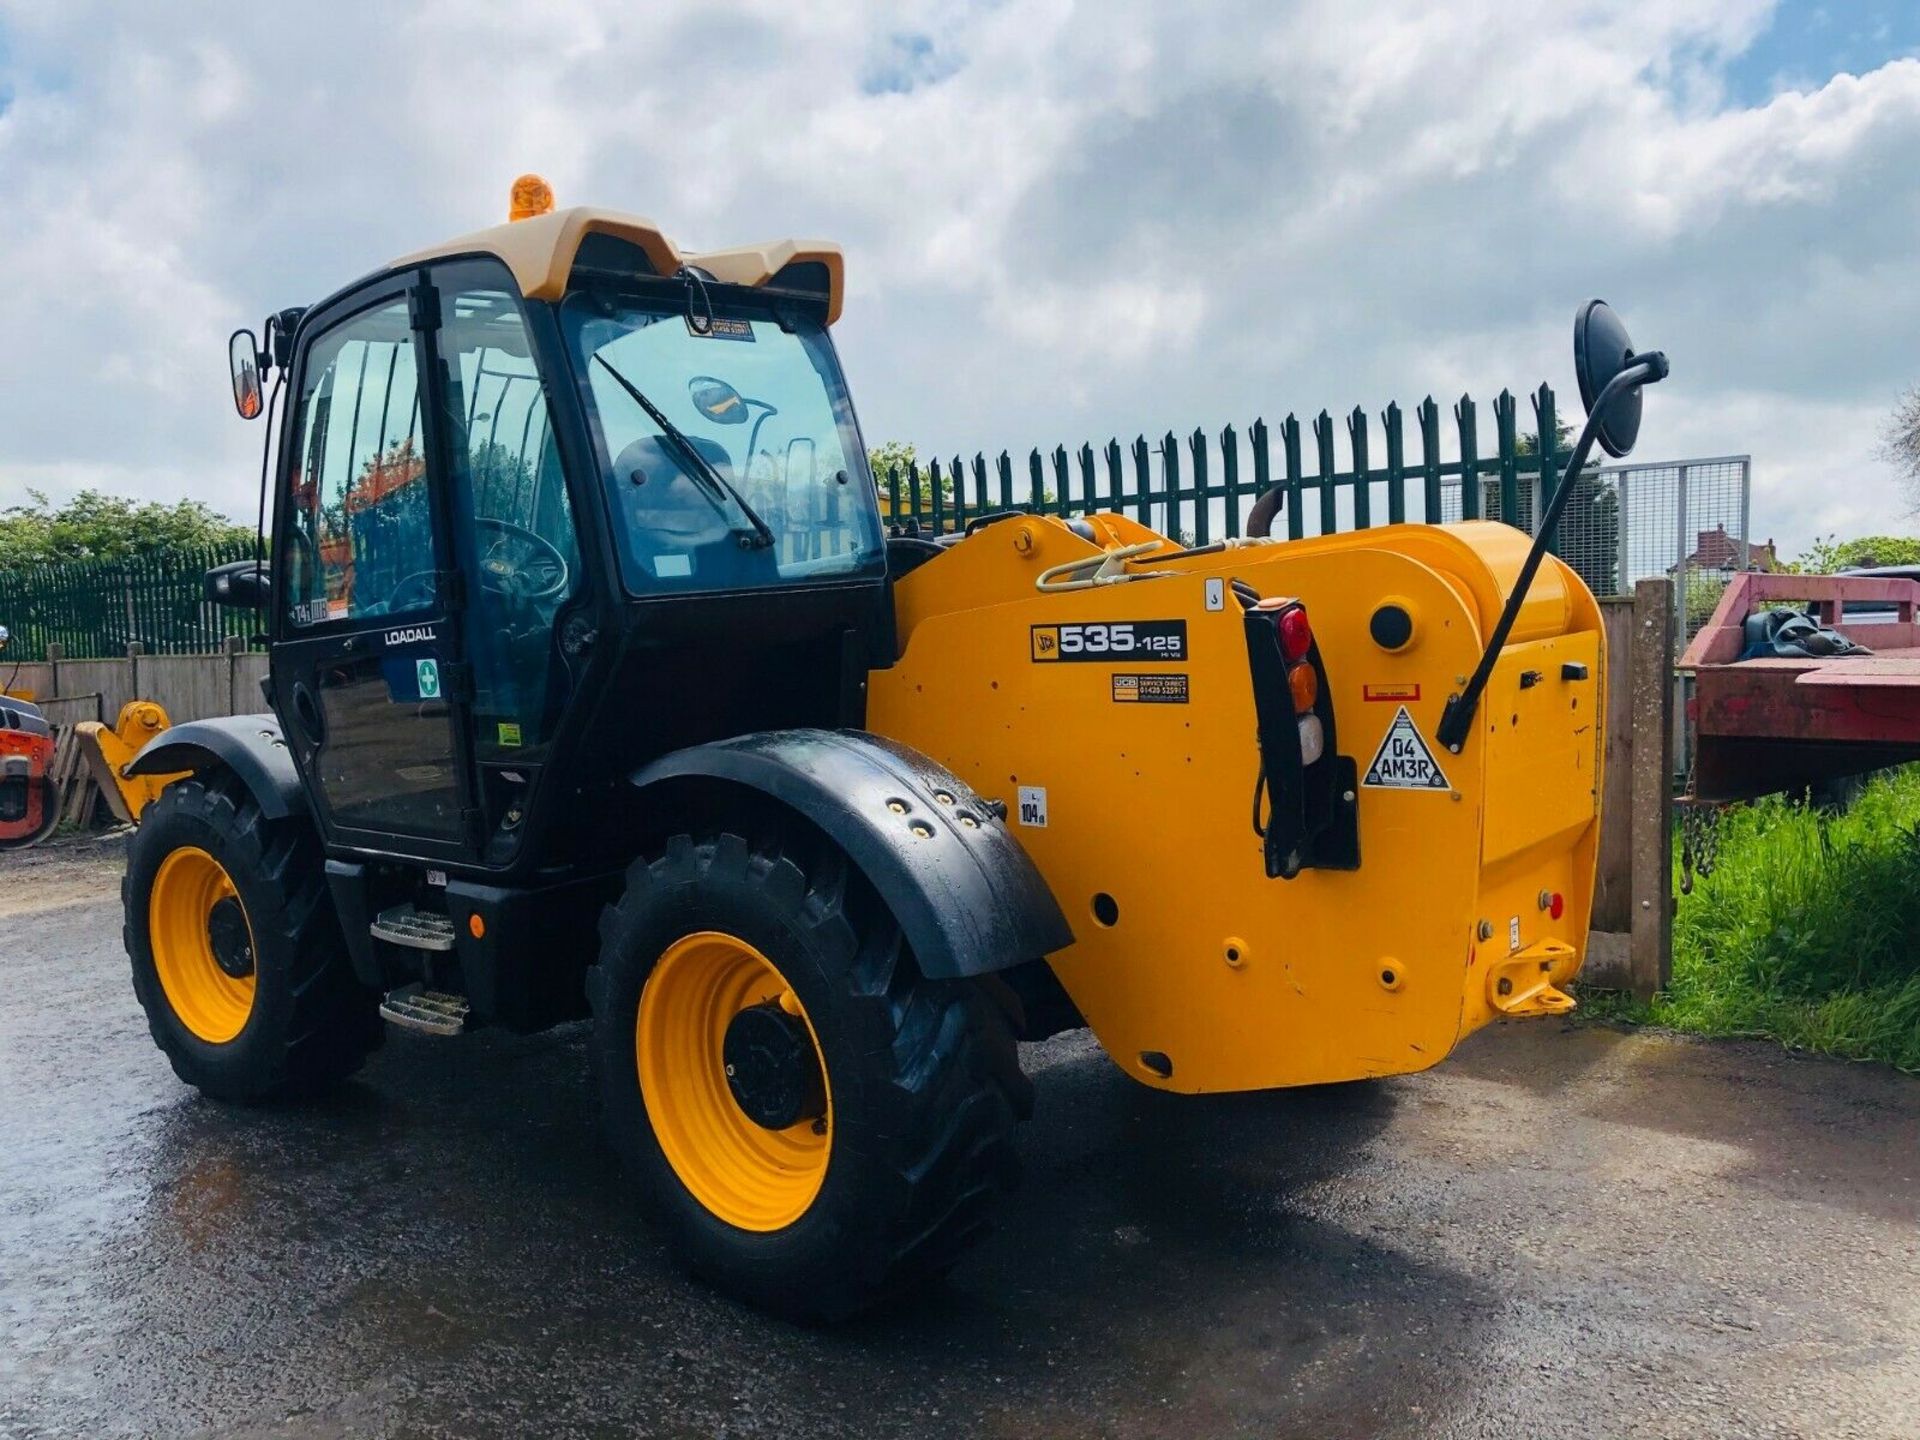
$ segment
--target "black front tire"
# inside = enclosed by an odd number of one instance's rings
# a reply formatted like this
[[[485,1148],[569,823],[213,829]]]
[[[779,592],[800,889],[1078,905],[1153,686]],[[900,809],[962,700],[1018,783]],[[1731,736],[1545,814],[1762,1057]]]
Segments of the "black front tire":
[[[988,1230],[991,1204],[1018,1183],[1015,1124],[1031,1112],[1031,1094],[1006,1017],[977,982],[923,978],[886,906],[836,852],[795,859],[773,843],[755,847],[736,834],[694,840],[684,835],[630,867],[624,896],[602,916],[600,962],[589,975],[595,1066],[609,1141],[641,1182],[648,1214],[665,1223],[690,1269],[732,1295],[791,1318],[813,1321],[842,1319],[944,1271]],[[688,934],[721,931],[750,943],[774,963],[803,1003],[819,1042],[833,1102],[833,1145],[819,1193],[796,1220],[771,1232],[737,1228],[708,1209],[670,1164],[654,1131],[636,1068],[636,1026],[643,988],[661,952]]]
[[[358,984],[327,889],[318,838],[304,817],[268,820],[249,791],[235,777],[217,773],[186,778],[170,784],[146,810],[130,844],[128,870],[123,881],[124,943],[131,962],[134,991],[146,1014],[152,1036],[181,1080],[215,1098],[244,1104],[323,1092],[359,1069],[385,1036],[376,996]],[[189,846],[209,854],[230,877],[252,935],[255,992],[242,1029],[230,1039],[214,1044],[194,1033],[169,1000],[156,968],[149,907],[155,878],[170,853]]]

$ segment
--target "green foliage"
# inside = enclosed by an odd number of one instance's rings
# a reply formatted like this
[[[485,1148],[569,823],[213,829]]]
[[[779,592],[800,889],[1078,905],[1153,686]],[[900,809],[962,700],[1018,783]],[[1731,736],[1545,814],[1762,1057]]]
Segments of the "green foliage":
[[[868,450],[870,468],[877,484],[884,490],[889,472],[898,469],[903,481],[911,466],[917,462],[917,447],[911,443],[890,440]]]
[[[184,500],[173,503],[139,502],[86,489],[57,507],[41,492],[28,490],[29,503],[0,509],[0,571],[86,559],[150,558],[230,544],[254,536],[253,526],[237,524],[201,502]]]
[[[1704,572],[1689,568],[1686,574],[1685,587],[1685,614],[1687,634],[1691,636],[1710,620],[1729,583],[1717,573]]]
[[[1575,481],[1559,524],[1555,551],[1572,565],[1595,595],[1620,594],[1619,555],[1619,498],[1616,490],[1601,483],[1597,466],[1590,464]],[[1575,432],[1567,421],[1556,417],[1555,456],[1563,466],[1570,456]],[[1514,453],[1523,458],[1541,453],[1537,430],[1518,435]],[[1498,506],[1499,483],[1484,481],[1488,506]],[[1522,516],[1531,525],[1531,496],[1523,493]]]
[[[1874,779],[1850,808],[1837,816],[1775,797],[1732,810],[1722,817],[1716,868],[1680,900],[1674,926],[1674,971],[1671,989],[1644,1007],[1609,1000],[1598,1011],[1696,1033],[1768,1036],[1790,1046],[1920,1070],[1920,963],[1913,940],[1920,932],[1920,766]]]
[[[1795,573],[1828,574],[1849,568],[1897,565],[1920,565],[1920,538],[1893,536],[1866,536],[1843,542],[1832,536],[1818,538],[1789,568]]]

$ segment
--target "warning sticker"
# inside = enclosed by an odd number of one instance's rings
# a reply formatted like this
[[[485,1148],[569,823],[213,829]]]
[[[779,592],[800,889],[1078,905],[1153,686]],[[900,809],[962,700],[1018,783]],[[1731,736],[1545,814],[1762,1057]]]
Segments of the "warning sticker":
[[[1392,684],[1363,684],[1363,700],[1367,702],[1413,702],[1421,699],[1421,686],[1417,683],[1396,683]]]
[[[1450,791],[1451,787],[1429,747],[1418,731],[1404,704],[1390,726],[1362,781],[1364,787],[1419,790]]]
[[[685,318],[688,333],[696,338],[718,339],[755,344],[755,337],[750,322],[736,318],[702,316],[698,322],[691,313]]]
[[[1112,701],[1124,703],[1161,703],[1184,704],[1189,703],[1189,677],[1184,673],[1117,673],[1112,676],[1111,685]]]

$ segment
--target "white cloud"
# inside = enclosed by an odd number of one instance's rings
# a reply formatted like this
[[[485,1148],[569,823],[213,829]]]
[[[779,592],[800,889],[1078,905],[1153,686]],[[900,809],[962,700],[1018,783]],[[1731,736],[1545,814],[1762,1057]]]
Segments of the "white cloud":
[[[30,484],[195,495],[250,516],[257,433],[231,416],[222,381],[224,334],[278,306],[312,299],[394,254],[498,218],[513,174],[540,168],[563,197],[649,213],[693,247],[792,233],[836,237],[850,249],[850,307],[839,337],[870,437],[910,437],[935,450],[1015,448],[1279,417],[1553,383],[1572,408],[1567,322],[1579,299],[1605,293],[1676,363],[1673,379],[1651,395],[1642,453],[1754,451],[1756,529],[1795,550],[1818,532],[1901,527],[1905,502],[1871,450],[1880,415],[1919,371],[1910,338],[1920,326],[1920,179],[1920,62],[1895,62],[1744,107],[1728,102],[1719,69],[1769,22],[1768,0],[1638,0],[1541,6],[1396,0],[1075,5],[1063,0],[786,5],[668,0],[641,8],[462,3],[269,7],[239,13],[0,0],[0,172],[9,178],[0,263],[14,280],[0,355],[0,505]]]

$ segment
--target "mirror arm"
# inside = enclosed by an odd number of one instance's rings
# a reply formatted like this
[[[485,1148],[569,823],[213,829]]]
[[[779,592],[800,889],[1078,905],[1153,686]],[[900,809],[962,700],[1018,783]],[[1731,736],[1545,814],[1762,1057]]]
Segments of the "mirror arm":
[[[1459,754],[1469,734],[1477,706],[1533,582],[1575,482],[1586,465],[1597,434],[1599,416],[1605,414],[1609,402],[1629,388],[1657,382],[1669,373],[1668,361],[1662,352],[1645,352],[1632,356],[1627,365],[1609,381],[1594,401],[1565,470],[1538,525],[1534,541],[1475,670],[1464,689],[1448,698],[1435,736],[1448,753]],[[1473,483],[1474,477],[1467,476],[1464,483]]]

